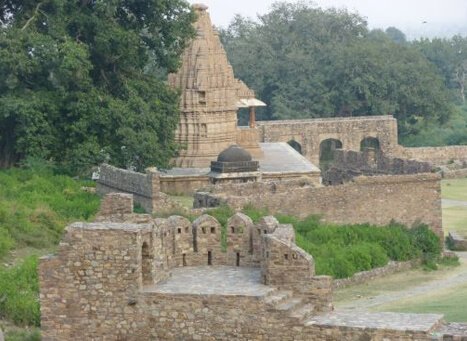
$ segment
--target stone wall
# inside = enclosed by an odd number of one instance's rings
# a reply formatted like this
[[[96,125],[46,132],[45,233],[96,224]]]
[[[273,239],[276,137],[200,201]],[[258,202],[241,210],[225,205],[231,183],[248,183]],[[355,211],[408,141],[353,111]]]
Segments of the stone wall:
[[[329,169],[322,173],[322,183],[328,185],[335,185],[350,181],[357,176],[391,175],[428,173],[432,172],[433,168],[431,164],[427,162],[421,162],[416,160],[412,160],[388,157],[378,150],[372,149],[366,149],[362,152],[343,150],[336,150],[334,153],[334,159]]]
[[[294,120],[272,121],[262,121],[258,122],[258,128],[260,132],[260,137],[262,142],[288,142],[293,140],[300,144],[303,155],[309,159],[314,165],[319,165],[320,151],[320,145],[324,140],[331,139],[335,139],[341,141],[343,149],[360,151],[361,143],[365,138],[372,137],[378,139],[382,151],[388,153],[398,146],[397,135],[397,120],[389,116],[373,116],[341,118]]]
[[[394,151],[395,155],[400,157],[422,161],[430,162],[436,165],[442,165],[456,160],[461,161],[467,161],[467,146],[444,146],[442,147],[429,147],[407,148],[401,147]]]
[[[392,274],[409,270],[414,268],[420,266],[421,260],[411,260],[413,261],[400,262],[390,261],[386,266],[356,273],[352,276],[348,278],[338,279],[333,280],[333,287],[334,289],[347,287],[353,285],[366,283],[371,280],[384,277]]]
[[[443,241],[441,206],[441,200],[440,175],[427,173],[424,174],[384,176],[358,177],[352,182],[336,186],[314,187],[304,184],[298,187],[296,183],[262,183],[214,186],[195,195],[195,207],[201,207],[215,201],[225,203],[236,209],[241,209],[247,204],[266,208],[273,214],[287,214],[303,218],[312,214],[319,214],[326,221],[341,224],[369,223],[379,225],[385,225],[394,220],[410,226],[418,221],[428,224]]]
[[[133,200],[144,208],[148,212],[164,212],[183,209],[179,204],[171,200],[168,195],[161,191],[161,180],[160,173],[154,168],[149,168],[145,174],[131,171],[114,167],[103,163],[100,167],[100,175],[97,181],[96,190],[100,196],[110,193],[125,193],[133,195]]]

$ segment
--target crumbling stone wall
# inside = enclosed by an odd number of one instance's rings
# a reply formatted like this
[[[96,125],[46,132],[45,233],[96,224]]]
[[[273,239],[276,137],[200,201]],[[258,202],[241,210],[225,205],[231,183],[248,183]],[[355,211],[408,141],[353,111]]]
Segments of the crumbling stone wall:
[[[286,182],[279,185],[271,183],[237,184],[234,189],[232,185],[219,185],[208,188],[206,192],[195,193],[195,207],[202,207],[206,203],[215,201],[227,204],[236,209],[240,209],[249,204],[259,207],[267,208],[272,214],[286,214],[303,217],[313,214],[321,215],[325,221],[343,224],[369,223],[379,225],[388,224],[392,219],[410,226],[417,222],[423,222],[430,226],[437,235],[443,240],[441,205],[440,175],[424,172],[423,174],[358,177],[352,182],[336,186],[313,187],[306,185],[300,187],[293,183],[288,186]]]
[[[154,168],[148,168],[145,174],[131,171],[114,167],[103,163],[100,167],[100,175],[96,185],[96,190],[99,195],[104,195],[110,193],[122,193],[132,194],[135,202],[139,204],[149,213],[157,211],[160,212],[170,211],[176,209],[181,209],[180,205],[172,200],[165,193],[161,192],[161,186],[160,173]]]
[[[448,164],[449,162],[456,161],[467,162],[467,146],[444,146],[442,147],[427,147],[407,148],[401,147],[394,150],[394,155],[400,157],[412,159],[429,162],[438,165]]]
[[[322,182],[326,185],[335,185],[350,181],[357,176],[394,175],[408,174],[427,173],[432,172],[433,168],[430,163],[413,160],[388,157],[380,151],[373,149],[366,149],[362,152],[343,150],[336,150],[334,153],[334,159],[329,169],[322,173]]]
[[[342,142],[342,148],[349,150],[360,151],[361,142],[366,138],[371,137],[378,139],[382,151],[388,153],[398,146],[397,129],[397,120],[391,116],[373,116],[342,118],[292,120],[270,121],[262,121],[258,122],[258,128],[260,132],[260,137],[262,142],[288,142],[293,140],[301,145],[302,154],[314,164],[319,166],[320,152],[320,145],[324,140],[331,139],[335,139]]]

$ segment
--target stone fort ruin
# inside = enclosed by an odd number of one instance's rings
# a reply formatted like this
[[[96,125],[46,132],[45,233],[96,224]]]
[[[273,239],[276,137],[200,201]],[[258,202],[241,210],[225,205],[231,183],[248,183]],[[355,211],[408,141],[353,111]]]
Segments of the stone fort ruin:
[[[100,214],[94,223],[77,223],[69,225],[56,255],[42,258],[40,264],[40,292],[42,340],[384,340],[432,340],[434,333],[447,338],[455,336],[459,327],[443,323],[441,315],[396,314],[392,313],[358,314],[332,311],[332,279],[327,276],[315,276],[313,257],[296,245],[293,227],[289,225],[280,225],[273,216],[264,217],[256,224],[248,217],[240,213],[233,215],[224,227],[214,218],[204,214],[192,222],[178,215],[163,219],[133,213],[133,199],[131,195],[114,193],[104,197]]]
[[[357,117],[290,121],[256,122],[255,107],[264,105],[244,83],[236,79],[204,5],[194,5],[199,20],[194,24],[198,35],[185,52],[181,69],[169,77],[169,84],[180,89],[182,94],[180,123],[176,135],[183,148],[170,170],[148,169],[144,174],[102,164],[96,190],[104,197],[99,215],[94,223],[77,223],[69,225],[56,255],[41,259],[40,272],[41,329],[44,340],[429,340],[435,337],[449,339],[462,338],[462,327],[444,324],[440,315],[344,313],[332,311],[332,278],[315,275],[313,258],[296,245],[293,227],[279,224],[273,216],[265,217],[255,224],[245,215],[237,213],[223,226],[215,218],[204,214],[192,222],[179,216],[160,219],[148,214],[133,214],[133,201],[139,203],[148,213],[180,209],[169,194],[194,194],[194,205],[198,210],[223,204],[238,209],[249,203],[268,208],[271,213],[286,213],[300,217],[320,213],[325,220],[338,223],[372,223],[380,226],[394,219],[409,225],[424,221],[443,239],[439,174],[432,173],[433,166],[456,160],[467,162],[467,147],[405,148],[397,143],[397,120],[390,116]],[[250,107],[250,123],[248,127],[238,127],[237,109]]]

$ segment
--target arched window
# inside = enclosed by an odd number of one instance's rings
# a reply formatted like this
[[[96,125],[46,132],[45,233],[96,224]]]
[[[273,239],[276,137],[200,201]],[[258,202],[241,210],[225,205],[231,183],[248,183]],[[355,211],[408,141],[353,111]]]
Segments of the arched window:
[[[341,141],[336,139],[327,139],[322,141],[320,144],[320,167],[321,171],[323,171],[327,170],[332,163],[334,159],[334,153],[336,149],[341,149],[343,146]]]
[[[293,140],[288,141],[287,143],[294,149],[299,153],[303,155],[302,151],[302,147],[301,144],[296,141],[292,139]]]
[[[374,137],[367,137],[363,139],[360,144],[360,150],[363,151],[366,149],[371,148],[371,149],[380,150],[380,143],[378,139]]]

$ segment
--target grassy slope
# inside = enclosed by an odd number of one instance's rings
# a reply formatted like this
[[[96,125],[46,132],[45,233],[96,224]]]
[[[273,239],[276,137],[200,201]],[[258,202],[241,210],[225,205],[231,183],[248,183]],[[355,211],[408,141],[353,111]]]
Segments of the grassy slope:
[[[72,221],[87,220],[92,218],[99,206],[99,198],[95,195],[82,190],[83,183],[74,180],[69,177],[55,175],[49,170],[42,168],[38,169],[14,169],[6,171],[0,171],[0,328],[7,329],[7,340],[38,340],[37,331],[30,333],[25,330],[15,331],[14,324],[21,326],[37,326],[39,322],[39,313],[37,271],[37,257],[46,254],[53,252],[60,239],[65,226]]]

